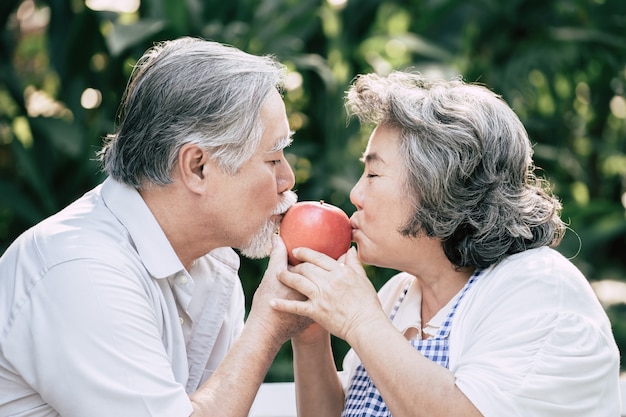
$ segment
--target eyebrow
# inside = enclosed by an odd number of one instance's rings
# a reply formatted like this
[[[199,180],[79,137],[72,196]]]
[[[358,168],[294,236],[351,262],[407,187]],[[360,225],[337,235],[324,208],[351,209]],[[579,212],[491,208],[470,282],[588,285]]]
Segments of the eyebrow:
[[[288,136],[279,139],[273,147],[267,151],[268,153],[275,152],[282,150],[290,146],[293,141],[293,136],[295,133],[294,131],[290,131]]]
[[[360,158],[360,162],[366,163],[379,162],[384,164],[385,162],[380,156],[379,154],[374,152],[375,153],[371,153],[367,154]]]

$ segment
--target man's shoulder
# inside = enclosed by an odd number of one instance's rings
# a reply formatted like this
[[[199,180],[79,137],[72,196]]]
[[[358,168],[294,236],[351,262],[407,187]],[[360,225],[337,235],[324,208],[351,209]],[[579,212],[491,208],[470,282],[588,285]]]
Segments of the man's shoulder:
[[[42,270],[47,270],[57,264],[87,258],[110,260],[112,255],[128,249],[128,238],[123,227],[101,201],[97,190],[92,190],[65,208],[22,233],[9,247],[0,260],[0,268],[4,273],[7,268],[17,269],[28,264],[35,265]]]

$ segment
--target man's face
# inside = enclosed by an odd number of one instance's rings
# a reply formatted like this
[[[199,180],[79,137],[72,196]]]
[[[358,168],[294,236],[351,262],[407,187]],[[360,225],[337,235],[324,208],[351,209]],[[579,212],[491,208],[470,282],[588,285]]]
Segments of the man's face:
[[[213,195],[223,202],[220,215],[222,222],[223,232],[228,235],[229,246],[240,249],[243,255],[253,258],[267,257],[271,249],[271,236],[277,229],[284,212],[296,201],[296,196],[291,190],[295,183],[293,171],[286,160],[283,151],[292,141],[283,100],[277,91],[273,91],[268,97],[261,109],[260,115],[264,130],[260,145],[255,153],[247,162],[243,164],[237,174],[231,176],[225,173],[221,173]]]

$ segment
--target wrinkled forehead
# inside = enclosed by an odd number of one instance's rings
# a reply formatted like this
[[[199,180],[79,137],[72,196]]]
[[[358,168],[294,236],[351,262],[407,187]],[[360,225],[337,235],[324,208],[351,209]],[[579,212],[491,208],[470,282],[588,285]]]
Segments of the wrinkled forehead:
[[[401,131],[396,128],[383,125],[378,125],[373,131],[370,137],[366,148],[361,159],[364,163],[373,164],[390,164],[395,163],[400,156],[400,139]]]

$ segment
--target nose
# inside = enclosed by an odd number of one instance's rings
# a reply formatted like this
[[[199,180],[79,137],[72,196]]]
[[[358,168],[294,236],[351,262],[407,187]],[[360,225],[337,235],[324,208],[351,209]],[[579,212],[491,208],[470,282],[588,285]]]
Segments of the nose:
[[[291,190],[295,185],[295,175],[290,165],[287,160],[283,156],[283,160],[280,165],[280,169],[277,178],[278,191],[281,193],[285,191]]]
[[[360,185],[361,183],[361,179],[359,179],[359,180],[353,187],[350,192],[350,200],[353,205],[359,210],[361,209],[362,198]]]

